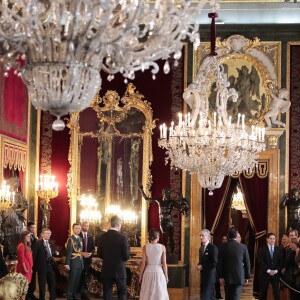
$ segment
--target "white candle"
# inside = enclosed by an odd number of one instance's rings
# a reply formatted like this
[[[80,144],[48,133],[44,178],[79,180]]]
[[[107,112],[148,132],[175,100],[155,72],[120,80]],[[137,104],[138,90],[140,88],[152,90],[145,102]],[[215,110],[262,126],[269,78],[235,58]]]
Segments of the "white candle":
[[[182,121],[182,114],[180,113],[178,113],[179,121],[179,127],[181,127]]]
[[[157,9],[155,10],[159,9],[160,5],[160,0],[156,0],[155,2],[154,9]]]
[[[162,139],[162,130],[163,126],[161,124],[160,126],[160,139]]]
[[[163,137],[166,138],[167,138],[167,128],[164,123],[163,133]]]
[[[239,112],[238,114],[238,119],[237,126],[239,126],[240,120],[240,118],[241,114]]]

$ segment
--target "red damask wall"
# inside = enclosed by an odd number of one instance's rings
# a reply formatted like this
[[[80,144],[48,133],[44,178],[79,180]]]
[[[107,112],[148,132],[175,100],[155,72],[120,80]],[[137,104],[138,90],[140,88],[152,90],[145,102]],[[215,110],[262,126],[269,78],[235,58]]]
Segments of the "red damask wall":
[[[7,136],[14,138],[18,140],[26,142],[27,138],[27,133],[28,103],[27,90],[21,78],[15,75],[14,74],[14,70],[10,70],[7,78],[3,76],[0,71],[0,133]]]
[[[290,48],[290,98],[291,102],[290,117],[290,146],[289,169],[290,170],[289,177],[289,190],[296,188],[300,191],[300,121],[299,123],[300,115],[300,44],[296,45],[291,45]]]

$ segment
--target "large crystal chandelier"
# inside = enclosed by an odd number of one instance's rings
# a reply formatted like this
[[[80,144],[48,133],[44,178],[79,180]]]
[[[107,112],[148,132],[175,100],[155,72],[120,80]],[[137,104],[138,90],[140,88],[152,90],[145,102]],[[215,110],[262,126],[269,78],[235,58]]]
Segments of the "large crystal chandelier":
[[[223,67],[217,59],[217,54],[215,50],[215,20],[217,13],[213,12],[208,15],[212,18],[211,33],[211,53],[202,63],[194,82],[188,86],[183,95],[184,100],[187,102],[192,111],[183,117],[181,113],[179,115],[179,121],[176,126],[173,121],[169,129],[165,124],[160,126],[160,138],[158,142],[159,146],[167,150],[167,155],[166,162],[170,160],[171,167],[182,169],[193,173],[197,173],[199,181],[202,187],[208,189],[211,196],[213,194],[212,190],[220,187],[226,175],[230,175],[237,174],[244,170],[252,169],[256,165],[257,153],[265,150],[265,129],[252,125],[250,129],[246,124],[244,115],[238,114],[238,119],[236,123],[233,122],[232,117],[227,115],[227,105],[228,101],[237,101],[238,95],[235,89],[231,88]],[[210,109],[210,104],[209,99],[214,94],[215,96],[215,104],[216,110],[213,114]]]
[[[0,59],[4,64],[6,72],[10,67],[16,67],[16,59],[21,54],[25,54],[26,63],[21,75],[27,86],[30,100],[35,107],[49,112],[58,117],[54,124],[54,129],[61,130],[65,127],[60,117],[74,111],[80,111],[88,106],[101,85],[100,69],[106,71],[110,81],[118,71],[127,79],[133,79],[137,70],[151,69],[154,78],[159,69],[156,61],[160,59],[165,60],[164,72],[168,72],[170,68],[168,59],[172,57],[176,61],[181,57],[182,41],[188,38],[197,49],[200,42],[198,30],[198,26],[189,24],[194,16],[198,15],[205,1],[200,0],[198,5],[191,5],[192,0],[157,0],[151,5],[148,0],[1,0],[0,4]]]

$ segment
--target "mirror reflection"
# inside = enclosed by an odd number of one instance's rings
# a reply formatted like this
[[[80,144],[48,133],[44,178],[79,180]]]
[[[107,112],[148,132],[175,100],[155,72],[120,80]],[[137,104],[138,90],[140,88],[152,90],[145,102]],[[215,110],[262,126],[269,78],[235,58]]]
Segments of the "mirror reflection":
[[[74,221],[89,220],[97,235],[96,229],[102,232],[108,230],[110,217],[116,214],[123,219],[122,231],[128,238],[131,247],[140,247],[146,237],[146,206],[138,190],[142,183],[148,196],[151,186],[150,166],[152,159],[151,142],[152,128],[153,130],[152,110],[149,104],[136,89],[133,85],[129,84],[122,99],[115,91],[107,91],[103,97],[97,95],[89,108],[79,113],[72,114],[68,125],[71,131],[70,158],[71,165],[70,174],[70,183],[71,214]],[[82,204],[83,197],[96,199],[90,208]],[[81,199],[80,205],[76,200]]]

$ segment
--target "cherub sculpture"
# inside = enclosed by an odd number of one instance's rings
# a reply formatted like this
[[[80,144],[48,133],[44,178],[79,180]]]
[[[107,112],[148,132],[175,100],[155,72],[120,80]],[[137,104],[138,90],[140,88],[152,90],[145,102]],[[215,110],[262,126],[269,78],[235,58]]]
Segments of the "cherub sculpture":
[[[264,118],[267,124],[267,127],[270,128],[272,127],[271,122],[272,120],[272,124],[275,124],[284,127],[286,126],[286,124],[278,120],[277,119],[279,113],[284,113],[288,111],[291,105],[291,101],[287,100],[289,94],[288,90],[283,88],[276,94],[272,91],[270,89],[270,94],[272,98],[271,105],[270,103],[269,111],[265,114]]]

